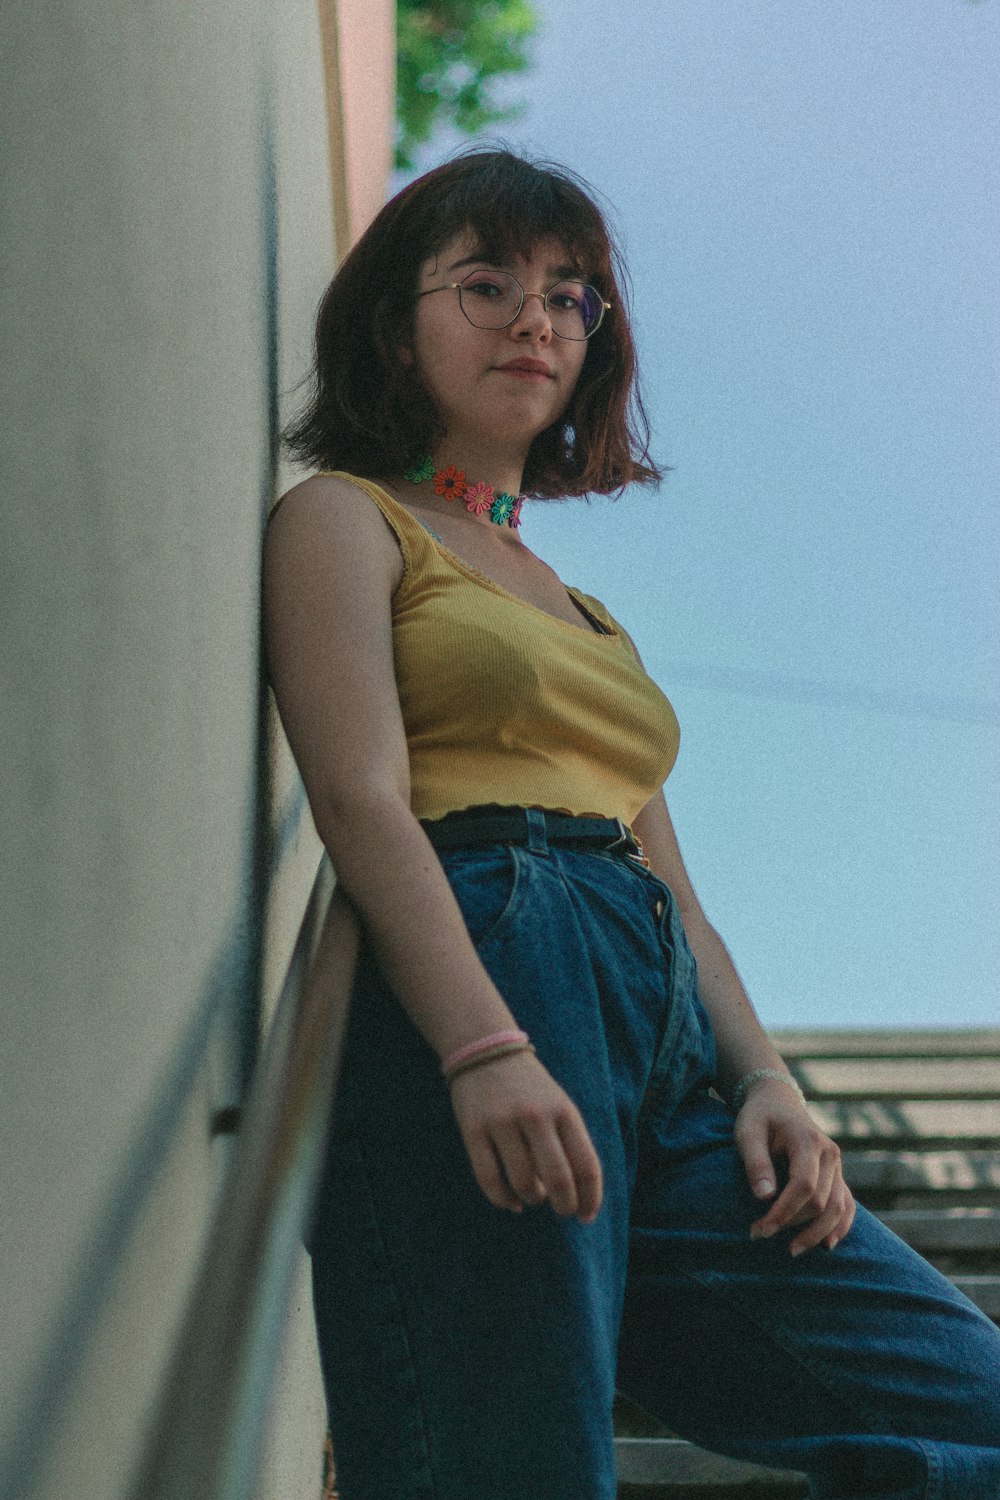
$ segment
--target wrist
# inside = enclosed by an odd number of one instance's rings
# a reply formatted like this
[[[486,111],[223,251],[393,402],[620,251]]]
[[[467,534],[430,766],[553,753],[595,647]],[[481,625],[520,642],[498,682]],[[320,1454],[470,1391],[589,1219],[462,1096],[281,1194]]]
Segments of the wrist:
[[[451,1052],[443,1058],[441,1065],[442,1074],[449,1085],[456,1076],[468,1070],[516,1052],[529,1051],[534,1053],[535,1049],[526,1032],[519,1029],[505,1029],[482,1037]]]
[[[762,1067],[743,1074],[731,1089],[729,1099],[730,1105],[737,1114],[752,1091],[769,1082],[784,1085],[798,1095],[800,1102],[805,1105],[805,1097],[801,1088],[790,1072],[785,1069]]]

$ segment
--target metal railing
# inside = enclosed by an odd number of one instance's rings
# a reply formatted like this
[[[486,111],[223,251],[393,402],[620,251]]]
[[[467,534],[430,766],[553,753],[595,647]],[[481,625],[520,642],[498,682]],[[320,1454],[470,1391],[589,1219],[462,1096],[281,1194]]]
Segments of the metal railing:
[[[209,1235],[202,1266],[163,1386],[150,1437],[129,1492],[137,1500],[247,1500],[257,1480],[265,1422],[302,1231],[311,1206],[332,1106],[359,945],[359,928],[355,911],[334,885],[333,872],[325,855],[314,883],[261,1061],[239,1122],[230,1169]]]

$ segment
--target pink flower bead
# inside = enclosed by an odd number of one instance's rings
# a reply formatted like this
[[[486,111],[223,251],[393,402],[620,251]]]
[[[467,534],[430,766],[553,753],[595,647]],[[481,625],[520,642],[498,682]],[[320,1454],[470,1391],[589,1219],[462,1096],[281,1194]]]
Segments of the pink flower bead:
[[[494,500],[494,491],[492,486],[481,481],[468,487],[465,493],[466,508],[469,512],[480,515],[491,508]]]

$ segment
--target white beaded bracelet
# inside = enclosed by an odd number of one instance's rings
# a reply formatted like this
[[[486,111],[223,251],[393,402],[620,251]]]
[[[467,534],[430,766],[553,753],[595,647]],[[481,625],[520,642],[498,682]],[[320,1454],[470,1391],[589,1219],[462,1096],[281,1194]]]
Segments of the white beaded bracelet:
[[[754,1084],[765,1079],[773,1079],[789,1085],[798,1095],[801,1101],[805,1104],[805,1097],[801,1088],[794,1078],[786,1071],[766,1067],[754,1070],[742,1076],[732,1090],[730,1098],[731,1107],[738,1112]]]

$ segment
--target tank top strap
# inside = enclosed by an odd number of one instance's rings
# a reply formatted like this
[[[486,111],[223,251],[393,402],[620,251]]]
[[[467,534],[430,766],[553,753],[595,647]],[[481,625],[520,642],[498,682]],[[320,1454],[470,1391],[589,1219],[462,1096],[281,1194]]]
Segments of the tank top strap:
[[[436,559],[436,550],[431,539],[431,533],[380,485],[373,480],[344,471],[320,471],[323,473],[346,481],[363,491],[375,504],[396,536],[403,557],[404,575],[410,574],[414,567],[425,566]]]
[[[580,602],[584,604],[587,610],[605,627],[609,634],[617,634],[631,644],[624,629],[600,600],[578,588],[567,586],[567,591]]]

